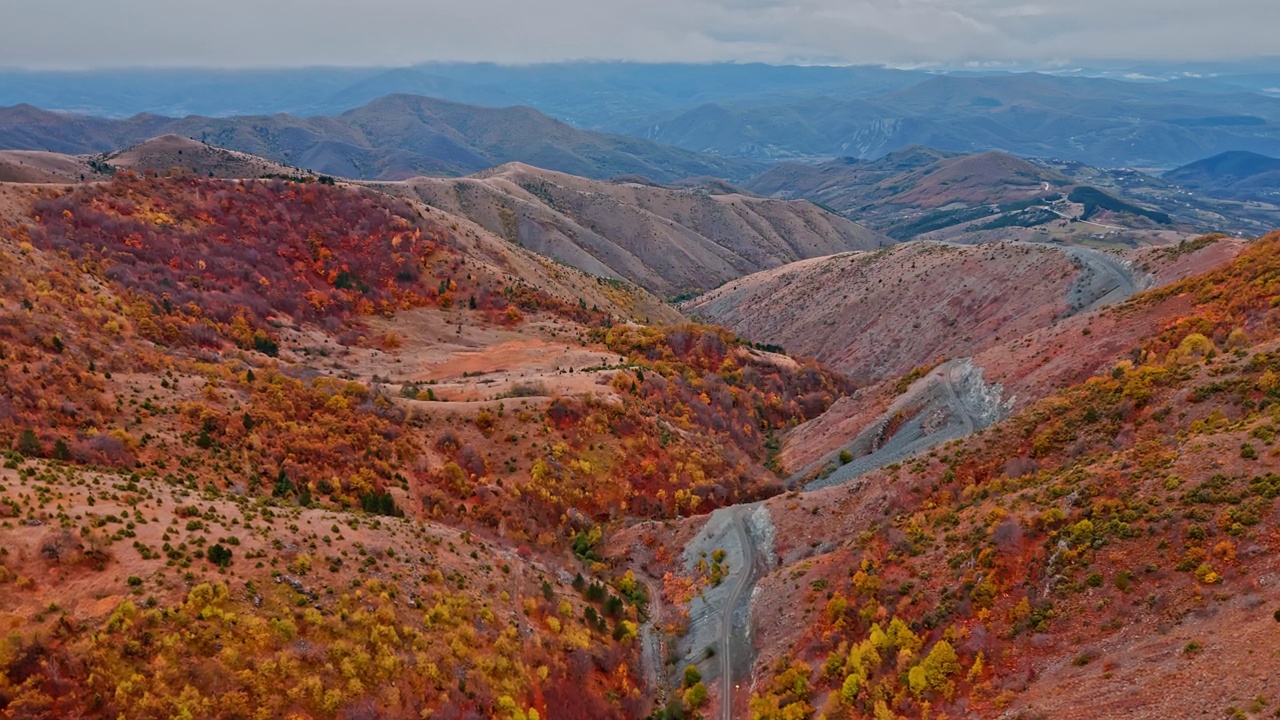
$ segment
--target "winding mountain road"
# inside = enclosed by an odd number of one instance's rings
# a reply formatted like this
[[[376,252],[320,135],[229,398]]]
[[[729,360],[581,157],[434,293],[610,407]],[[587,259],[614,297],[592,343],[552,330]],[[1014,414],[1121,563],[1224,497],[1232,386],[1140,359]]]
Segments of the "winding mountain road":
[[[640,627],[640,634],[642,646],[642,664],[651,686],[655,689],[656,699],[661,706],[667,700],[668,687],[663,677],[664,657],[664,644],[662,636],[662,617],[663,613],[661,589],[646,579],[638,578],[648,597],[648,617]]]
[[[743,556],[742,567],[735,580],[722,612],[720,634],[721,646],[720,657],[722,689],[721,698],[721,717],[725,720],[732,720],[734,693],[736,686],[733,680],[732,645],[734,611],[741,597],[743,591],[750,587],[756,561],[754,545],[744,525],[740,508],[734,508],[731,512],[731,524],[739,540]]]
[[[1076,312],[1086,312],[1122,302],[1147,286],[1146,278],[1138,276],[1129,264],[1109,253],[1090,248],[1074,246],[1061,248],[1063,252],[1081,268],[1081,275],[1073,286],[1070,299],[1077,307]]]
[[[1008,410],[999,386],[987,386],[982,379],[982,371],[968,358],[948,361],[915,385],[852,442],[864,446],[864,454],[803,488],[807,492],[844,483],[866,472],[919,454],[944,442],[969,435],[999,420]],[[722,510],[728,514],[721,539],[735,538],[741,549],[741,567],[731,569],[731,588],[720,604],[716,642],[721,687],[719,717],[723,720],[734,718],[734,699],[739,687],[734,678],[734,622],[745,592],[749,594],[756,578],[757,548],[746,523],[750,506],[736,506]],[[1122,302],[1150,285],[1151,279],[1117,256],[1090,248],[1073,246],[1060,248],[1080,269],[1080,275],[1070,291],[1071,315]],[[889,438],[878,437],[903,410],[911,415]],[[790,480],[793,485],[812,475],[813,466],[796,473]],[[748,604],[746,624],[750,625]]]

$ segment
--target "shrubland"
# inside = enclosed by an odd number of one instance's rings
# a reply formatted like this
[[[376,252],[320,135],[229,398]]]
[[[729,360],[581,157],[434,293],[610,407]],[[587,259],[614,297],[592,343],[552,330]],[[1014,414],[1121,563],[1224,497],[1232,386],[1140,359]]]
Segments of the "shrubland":
[[[638,634],[648,615],[646,592],[597,553],[613,529],[637,517],[670,519],[781,491],[773,465],[781,432],[820,413],[852,387],[818,364],[758,352],[723,330],[696,325],[649,327],[627,323],[593,306],[544,292],[498,264],[474,257],[453,231],[410,204],[369,191],[323,183],[166,178],[122,172],[108,183],[30,189],[25,220],[0,231],[0,444],[8,453],[0,485],[0,632],[0,716],[247,717],[631,717],[644,713],[650,688],[638,662]],[[424,381],[389,382],[384,376],[416,361],[400,337],[374,328],[408,311],[435,314],[458,331],[505,332],[597,349],[618,361],[576,371],[596,377],[593,393],[547,391],[545,380],[493,401],[446,402]],[[628,289],[609,286],[622,305]]]

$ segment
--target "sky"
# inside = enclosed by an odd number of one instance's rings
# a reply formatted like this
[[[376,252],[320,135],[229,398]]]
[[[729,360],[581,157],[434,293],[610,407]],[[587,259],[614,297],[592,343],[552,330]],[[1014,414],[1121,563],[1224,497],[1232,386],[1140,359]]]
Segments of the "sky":
[[[1280,27],[1280,3],[1276,0],[628,0],[192,0],[0,0],[0,67],[59,68],[156,67],[283,67],[317,65],[387,66],[437,60],[524,63],[569,60],[706,61],[755,61],[775,63],[879,63],[899,66],[995,62],[1063,62],[1087,59],[1212,60],[1274,55],[1276,29]]]

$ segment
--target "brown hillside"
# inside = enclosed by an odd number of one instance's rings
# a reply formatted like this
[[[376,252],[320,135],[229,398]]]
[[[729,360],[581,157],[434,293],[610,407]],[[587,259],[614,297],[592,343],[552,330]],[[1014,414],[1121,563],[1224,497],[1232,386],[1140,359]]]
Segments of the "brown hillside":
[[[990,152],[941,160],[930,166],[889,181],[883,181],[871,192],[875,194],[888,193],[883,202],[888,204],[930,209],[957,203],[968,205],[1011,203],[1044,195],[1048,189],[1055,189],[1071,184],[1071,180],[1026,161],[1001,152]]]
[[[885,237],[804,201],[777,201],[736,194],[713,194],[691,190],[676,190],[636,183],[606,183],[510,163],[462,180],[419,178],[379,188],[408,195],[461,217],[468,217],[496,235],[540,253],[600,275],[625,278],[667,297],[702,291],[751,272],[818,255],[878,247],[891,242]]]
[[[4,150],[0,152],[0,183],[70,183],[105,178],[84,158],[43,151]]]
[[[821,358],[864,384],[901,376],[915,367],[943,358],[966,356],[1050,324],[1069,311],[1069,292],[1080,270],[1057,248],[1028,244],[1001,244],[962,246],[917,242],[874,253],[857,253],[808,260],[743,278],[684,304],[685,311],[735,330],[753,341],[779,345],[790,351]]]
[[[306,172],[255,156],[212,146],[192,139],[170,134],[156,137],[122,151],[105,155],[102,160],[115,167],[144,172],[148,171],[166,173],[177,170],[188,172],[204,177],[229,178],[257,178],[267,176],[306,175]]]

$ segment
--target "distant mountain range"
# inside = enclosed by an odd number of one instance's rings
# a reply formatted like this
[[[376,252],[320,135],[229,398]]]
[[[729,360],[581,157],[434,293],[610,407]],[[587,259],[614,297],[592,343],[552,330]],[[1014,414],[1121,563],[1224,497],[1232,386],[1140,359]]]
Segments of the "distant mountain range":
[[[81,71],[0,71],[0,105],[30,104],[60,111],[119,118],[140,114],[225,116],[286,113],[304,116],[339,114],[389,94],[429,95],[464,103],[497,106],[528,105],[580,127],[619,131],[644,118],[664,116],[710,102],[777,101],[810,97],[871,97],[928,79],[927,73],[879,67],[778,66],[748,63],[689,64],[667,63],[580,62],[508,66],[485,63],[432,63],[400,68],[324,68],[237,70],[168,69]]]
[[[952,71],[945,73],[875,67],[774,66],[758,64],[567,63],[524,66],[436,63],[403,68],[318,68],[287,70],[132,70],[77,72],[0,71],[0,105],[29,104],[46,109],[120,119],[143,115],[217,118],[285,114],[316,121],[319,116],[338,116],[387,96],[401,94],[436,97],[463,104],[496,107],[527,106],[579,128],[634,135],[689,150],[756,159],[853,157],[874,158],[915,143],[961,154],[997,150],[1030,157],[1058,158],[1103,167],[1171,168],[1230,150],[1280,156],[1280,70],[1274,62],[1186,66],[1132,63],[1034,73]]]
[[[49,112],[28,105],[0,108],[0,148],[83,154],[117,151],[158,135],[175,134],[332,175],[366,179],[401,179],[422,174],[461,175],[516,161],[587,177],[605,178],[621,174],[637,174],[662,182],[703,175],[742,180],[763,168],[756,161],[703,155],[642,139],[577,129],[527,107],[487,108],[410,95],[391,95],[337,116],[302,118],[284,114],[220,118],[193,116],[180,119],[144,114],[121,120]]]
[[[989,77],[940,76],[873,98],[815,98],[771,105],[708,104],[632,131],[650,139],[688,149],[727,155],[766,158],[850,156],[872,158],[915,144],[964,153],[998,150],[1025,156],[1063,158],[1101,166],[1171,167],[1231,149],[1280,154],[1280,99],[1247,92],[1209,92],[1189,90],[1178,84],[1143,84],[1103,79],[1027,74]]]
[[[468,176],[510,163],[589,180],[622,179],[639,187],[654,184],[700,189],[701,209],[713,207],[710,196],[756,194],[767,198],[808,200],[870,229],[852,247],[829,239],[858,234],[832,230],[830,218],[802,223],[798,244],[817,237],[829,253],[878,243],[877,232],[901,241],[918,238],[968,242],[1001,239],[1110,242],[1128,245],[1175,241],[1195,231],[1263,232],[1280,224],[1280,208],[1275,207],[1275,159],[1238,151],[1186,166],[1165,176],[1096,166],[1075,160],[1026,158],[1000,151],[966,153],[911,144],[872,159],[847,158],[776,161],[684,149],[641,138],[578,129],[527,107],[490,108],[410,95],[390,95],[336,116],[299,117],[285,114],[216,118],[194,116],[178,119],[144,114],[121,120],[51,112],[26,105],[0,109],[0,149],[100,156],[95,161],[155,169],[177,159],[177,146],[121,163],[118,153],[159,135],[172,136],[171,145],[187,138],[277,162],[277,170],[245,171],[230,154],[211,172],[248,175],[314,173],[361,180],[397,181],[420,176]],[[1051,136],[1053,124],[1079,120],[1091,104],[1121,104],[1116,81],[1038,76],[983,78],[938,77],[875,102],[894,105],[915,124],[971,111],[1007,122],[1044,112],[1056,118],[1041,134]],[[667,296],[708,289],[729,278],[807,256],[803,253],[723,254],[685,263],[685,272],[658,272],[642,277],[637,268],[674,260],[655,257],[640,261],[632,248],[600,266]],[[552,218],[539,223],[544,230],[517,238],[487,222],[489,230],[532,245],[566,260],[581,253],[595,228],[551,205]],[[678,237],[689,225],[664,210],[643,223],[663,236]],[[761,240],[780,230],[754,221],[721,223],[726,232]],[[804,132],[786,130],[786,115],[773,127],[764,122],[743,124],[742,130],[804,139]],[[6,174],[14,179],[31,175],[21,156],[12,156]],[[1184,107],[1182,129],[1209,138],[1215,127],[1197,127]],[[1227,122],[1222,115],[1216,126],[1246,132],[1266,125]],[[96,170],[72,164],[55,172],[89,178]],[[1231,111],[1236,95],[1221,95],[1220,113]],[[587,191],[600,199],[614,193],[615,184]],[[1074,108],[1070,113],[1044,110],[1051,101]],[[792,119],[813,125],[820,116],[800,113]],[[713,255],[736,244],[713,239]],[[1166,88],[1159,91],[1177,99],[1186,94]]]

